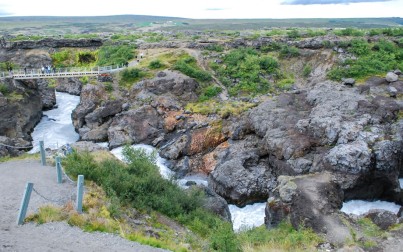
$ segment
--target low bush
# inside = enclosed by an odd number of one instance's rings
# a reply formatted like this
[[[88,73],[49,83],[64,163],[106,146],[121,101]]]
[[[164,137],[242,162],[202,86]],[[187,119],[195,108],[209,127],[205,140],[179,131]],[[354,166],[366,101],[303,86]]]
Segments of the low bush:
[[[122,65],[134,58],[135,52],[135,47],[131,45],[117,45],[119,46],[111,45],[101,46],[98,52],[98,60],[97,65],[100,66],[118,65]]]
[[[146,73],[141,70],[142,69],[134,68],[127,68],[120,72],[121,82],[120,84],[124,86],[135,82],[146,76]]]
[[[157,59],[152,61],[149,64],[149,68],[152,69],[159,69],[165,66],[160,60]]]
[[[202,94],[199,97],[199,101],[201,102],[206,101],[218,95],[222,90],[222,88],[217,86],[210,85],[202,90]]]
[[[300,55],[299,49],[293,46],[283,45],[281,49],[280,50],[279,54],[281,58],[287,58],[296,57]]]
[[[210,81],[212,79],[211,74],[207,72],[202,70],[197,66],[196,61],[193,57],[187,57],[185,58],[179,59],[174,65],[174,69],[179,71],[188,76],[194,78],[199,81],[204,82]]]

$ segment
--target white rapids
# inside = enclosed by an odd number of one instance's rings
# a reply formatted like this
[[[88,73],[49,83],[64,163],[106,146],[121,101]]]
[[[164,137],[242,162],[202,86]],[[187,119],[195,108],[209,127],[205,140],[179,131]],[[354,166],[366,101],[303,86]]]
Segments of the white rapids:
[[[56,92],[56,103],[58,107],[54,109],[42,112],[44,115],[41,120],[35,128],[32,134],[33,142],[32,141],[33,148],[29,153],[34,153],[39,152],[39,141],[43,140],[44,142],[45,148],[57,149],[63,145],[73,143],[77,141],[79,137],[78,133],[76,132],[72,123],[71,114],[76,107],[79,103],[81,97],[60,92]]]
[[[401,206],[396,204],[392,202],[382,201],[380,200],[374,201],[354,200],[350,200],[352,201],[344,202],[341,211],[347,214],[361,215],[362,214],[368,213],[370,210],[377,209],[387,210],[396,214],[397,214]]]

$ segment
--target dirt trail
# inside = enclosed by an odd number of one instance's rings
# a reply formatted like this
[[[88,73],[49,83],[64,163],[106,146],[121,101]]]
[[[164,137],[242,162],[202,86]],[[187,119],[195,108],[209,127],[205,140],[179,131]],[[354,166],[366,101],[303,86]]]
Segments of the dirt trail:
[[[39,160],[23,160],[21,161],[12,161],[0,163],[0,211],[1,215],[0,224],[0,251],[114,251],[141,251],[145,252],[164,251],[164,250],[151,247],[128,241],[116,235],[96,232],[92,233],[86,233],[76,227],[72,227],[64,222],[57,222],[40,225],[29,223],[19,226],[16,224],[18,212],[26,183],[30,182],[34,183],[34,189],[43,196],[55,201],[51,204],[61,205],[69,201],[71,197],[75,198],[76,185],[65,180],[63,184],[57,184],[55,167],[41,166]],[[52,203],[39,196],[36,192],[32,192],[27,215],[31,214],[38,210],[39,206]]]

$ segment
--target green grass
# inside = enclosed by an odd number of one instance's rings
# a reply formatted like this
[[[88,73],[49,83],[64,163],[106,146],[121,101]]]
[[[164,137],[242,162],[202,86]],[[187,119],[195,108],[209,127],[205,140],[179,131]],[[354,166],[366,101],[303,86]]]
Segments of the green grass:
[[[18,160],[32,159],[39,160],[40,156],[40,154],[39,153],[31,154],[25,153],[21,155],[16,157],[4,156],[6,157],[0,157],[0,162],[5,162],[9,161]]]
[[[294,229],[289,222],[284,221],[277,226],[276,228],[268,230],[263,226],[242,232],[238,234],[238,238],[242,243],[242,247],[243,251],[313,251],[318,243],[322,242],[323,238],[319,236],[310,229],[300,227],[298,230]]]
[[[206,115],[213,114],[217,114],[224,118],[233,115],[238,115],[247,110],[257,105],[256,104],[247,102],[237,101],[232,101],[218,102],[214,100],[207,100],[209,101],[193,103],[188,103],[185,108],[190,111],[201,114]]]

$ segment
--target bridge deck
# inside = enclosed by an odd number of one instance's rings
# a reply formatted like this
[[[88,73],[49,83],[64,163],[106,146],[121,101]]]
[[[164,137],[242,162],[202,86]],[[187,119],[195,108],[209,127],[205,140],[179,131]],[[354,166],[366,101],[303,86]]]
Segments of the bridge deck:
[[[90,76],[94,76],[102,74],[120,71],[126,67],[121,66],[116,66],[97,67],[91,68],[65,68],[55,69],[48,71],[40,69],[31,69],[27,70],[21,69],[16,70],[7,72],[0,72],[0,78],[12,78],[21,80],[26,79],[32,79],[55,78],[62,78],[75,77]]]

